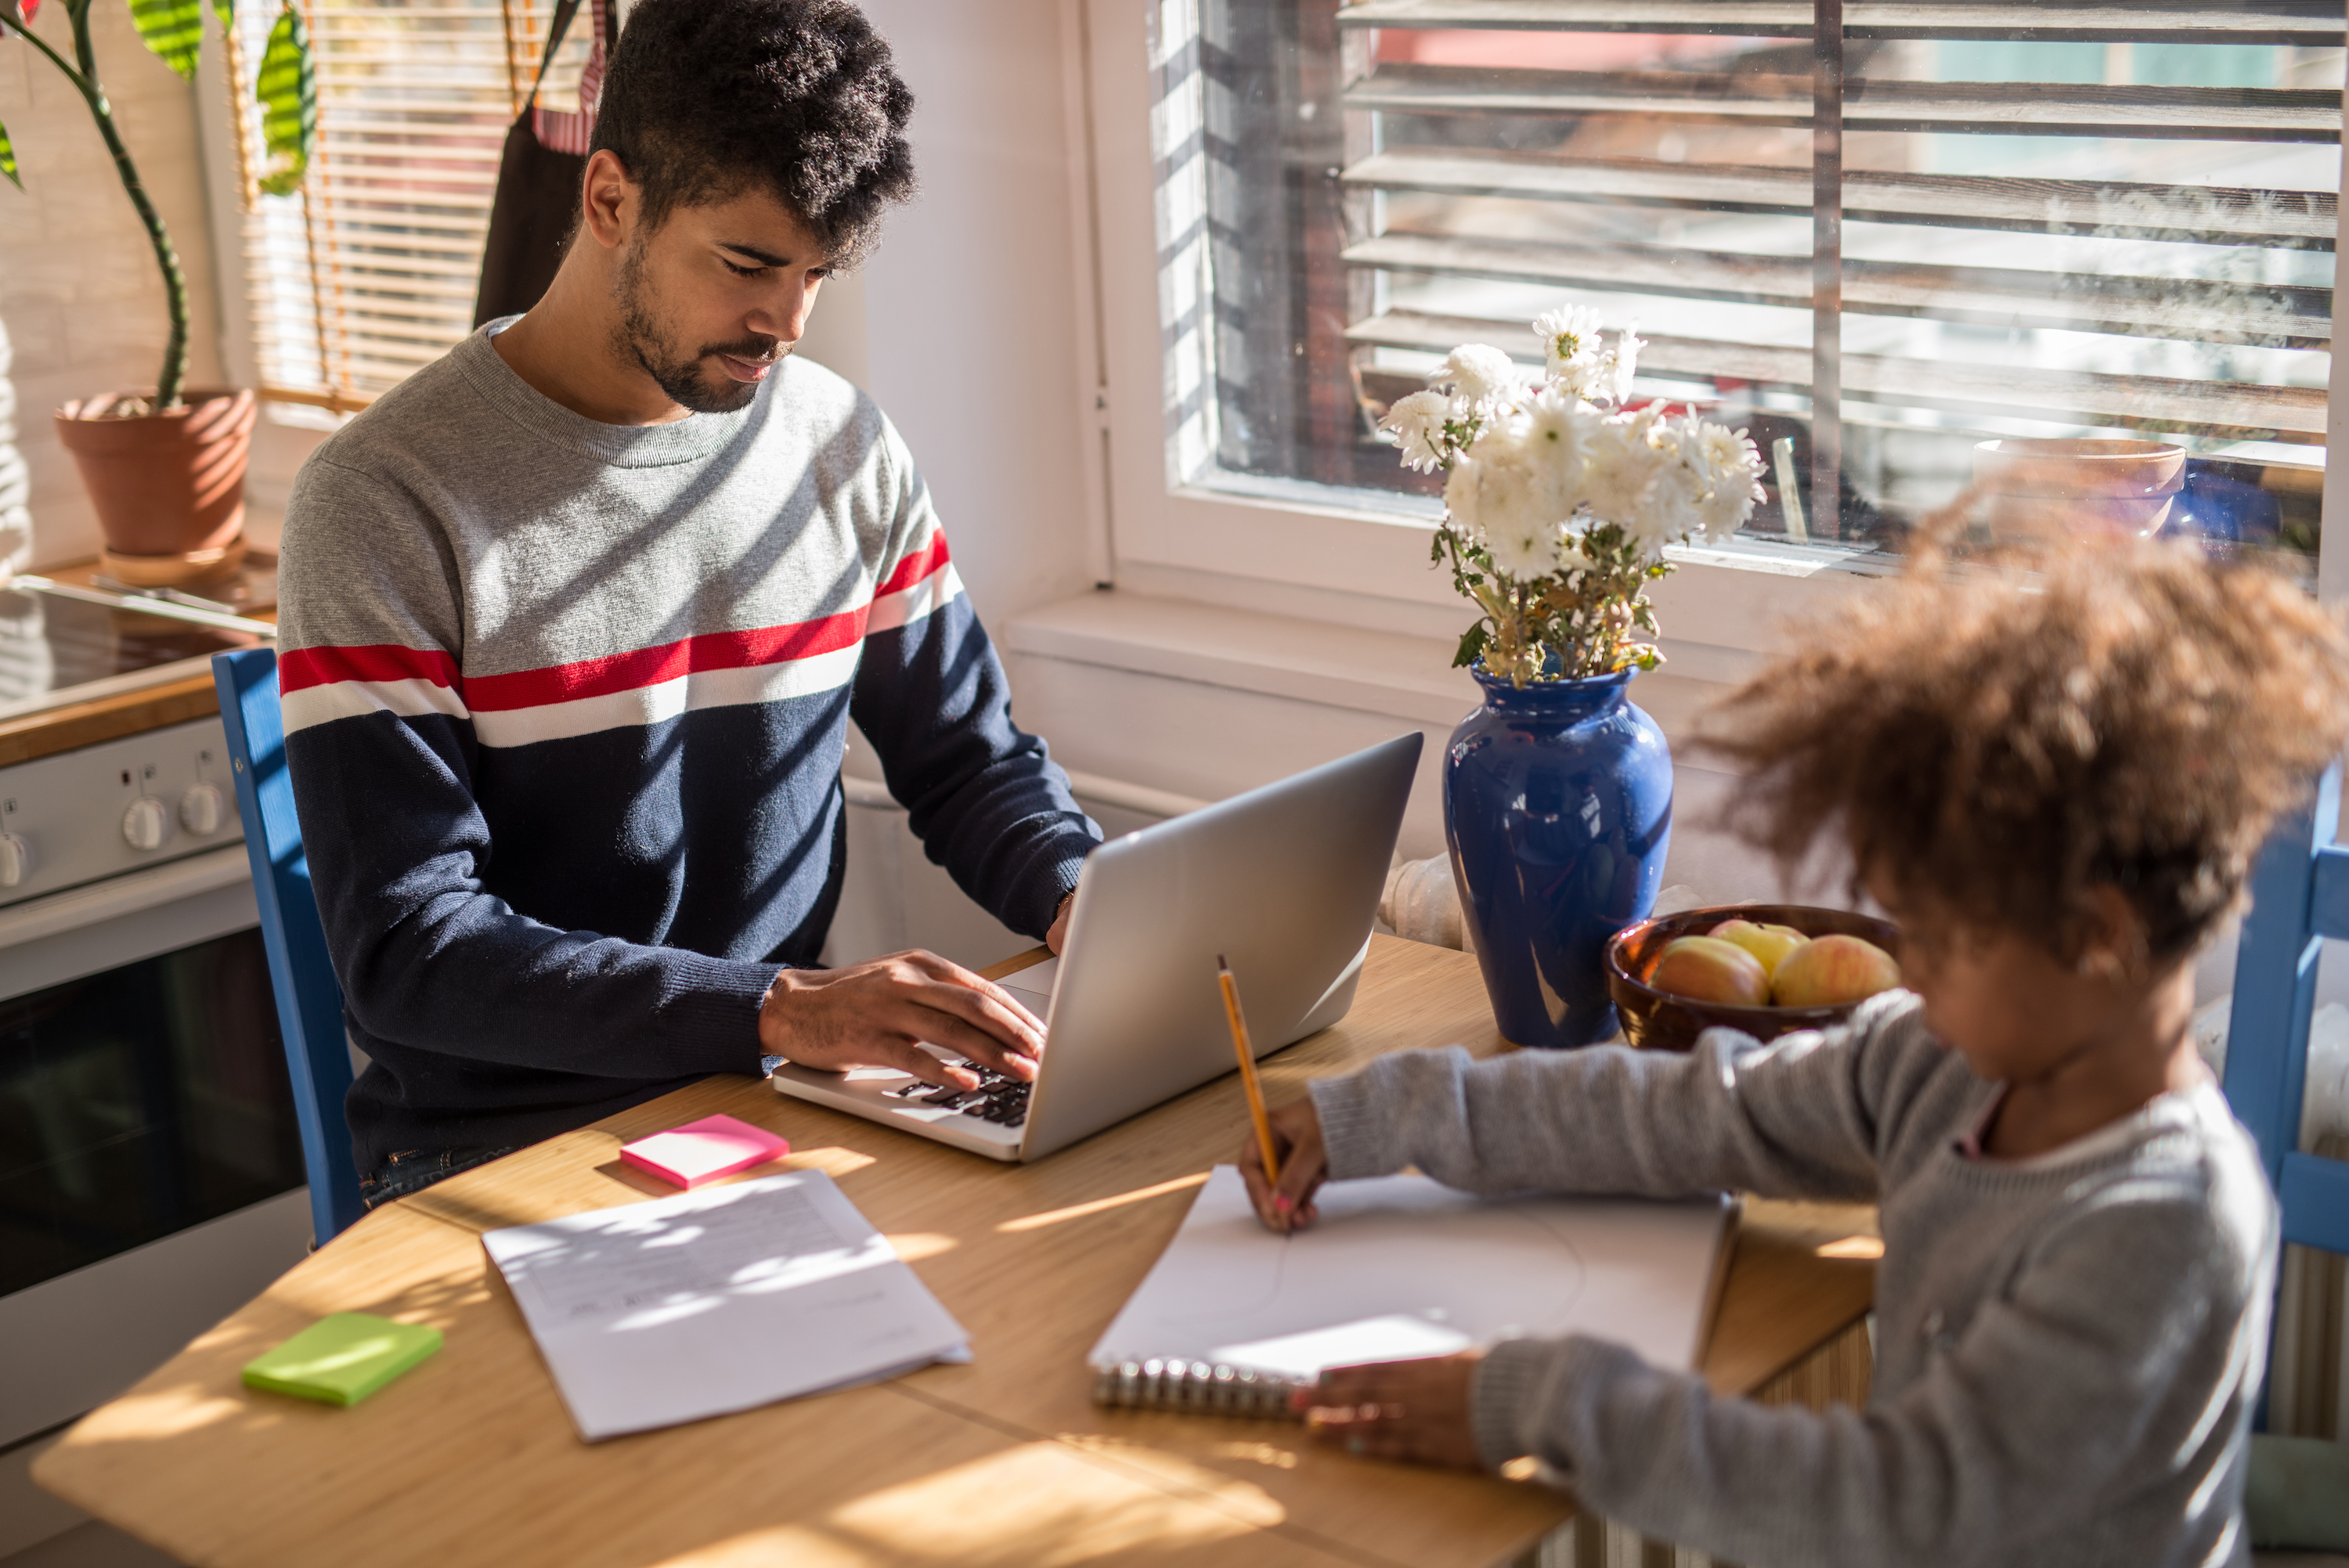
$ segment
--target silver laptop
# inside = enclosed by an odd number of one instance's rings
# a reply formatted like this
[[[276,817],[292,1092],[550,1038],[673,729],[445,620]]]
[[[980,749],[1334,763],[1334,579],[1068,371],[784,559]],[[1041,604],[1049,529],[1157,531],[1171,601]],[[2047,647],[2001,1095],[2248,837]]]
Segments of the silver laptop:
[[[1218,954],[1230,961],[1259,1057],[1337,1021],[1349,1010],[1423,740],[1413,733],[1101,846],[1083,869],[1062,955],[998,982],[1046,1024],[1047,1047],[1032,1085],[985,1071],[978,1090],[942,1089],[893,1068],[832,1073],[785,1063],[771,1078],[776,1090],[1003,1161],[1034,1161],[1237,1068],[1216,973]]]

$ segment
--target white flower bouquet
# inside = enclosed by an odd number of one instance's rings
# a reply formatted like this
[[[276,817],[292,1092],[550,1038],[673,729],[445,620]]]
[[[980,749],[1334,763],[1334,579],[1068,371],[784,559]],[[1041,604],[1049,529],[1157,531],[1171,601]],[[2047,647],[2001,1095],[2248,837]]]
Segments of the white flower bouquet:
[[[1627,329],[1603,346],[1597,312],[1579,307],[1546,314],[1532,325],[1545,345],[1546,369],[1538,380],[1521,371],[1501,349],[1475,344],[1455,348],[1424,390],[1397,400],[1381,428],[1393,434],[1406,467],[1445,473],[1446,519],[1436,533],[1431,559],[1451,562],[1456,587],[1484,613],[1460,641],[1455,665],[1483,664],[1520,688],[1533,681],[1587,678],[1661,663],[1646,585],[1673,570],[1662,548],[1694,537],[1723,540],[1741,527],[1760,498],[1761,457],[1745,433],[1688,415],[1666,418],[1659,407],[1626,408],[1640,341]]]

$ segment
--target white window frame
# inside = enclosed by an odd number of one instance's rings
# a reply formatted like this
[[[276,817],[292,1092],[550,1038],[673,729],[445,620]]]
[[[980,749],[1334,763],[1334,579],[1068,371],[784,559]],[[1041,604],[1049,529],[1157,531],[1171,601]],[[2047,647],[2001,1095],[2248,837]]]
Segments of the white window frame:
[[[1081,363],[1103,436],[1099,471],[1087,476],[1104,549],[1095,569],[1122,589],[1420,635],[1457,635],[1473,615],[1428,559],[1432,522],[1364,508],[1246,497],[1180,482],[1174,470],[1169,414],[1181,397],[1174,358],[1163,346],[1160,256],[1148,52],[1148,6],[1180,7],[1185,0],[1062,0],[1070,63],[1071,145],[1087,149],[1087,165],[1073,171],[1079,275],[1091,278],[1096,308],[1081,325]],[[1671,551],[1680,569],[1654,590],[1670,671],[1705,681],[1736,680],[1775,645],[1785,623],[1852,593],[1889,570],[1885,561],[1835,548],[1740,541],[1724,549]],[[2328,474],[2322,528],[2321,594],[2330,602],[2349,597],[2349,468]],[[2338,352],[2333,361],[2329,428],[2349,428],[2349,378]],[[2344,206],[2349,206],[2349,160],[2344,160]]]

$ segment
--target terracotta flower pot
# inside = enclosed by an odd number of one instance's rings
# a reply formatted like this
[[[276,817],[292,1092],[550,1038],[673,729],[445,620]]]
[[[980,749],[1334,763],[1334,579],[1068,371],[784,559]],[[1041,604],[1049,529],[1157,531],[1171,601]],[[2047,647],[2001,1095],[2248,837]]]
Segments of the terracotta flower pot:
[[[2178,446],[2152,440],[2092,438],[2008,439],[1980,442],[1975,449],[1974,480],[1989,503],[1989,524],[1996,536],[2045,538],[2067,535],[2148,538],[2159,531],[2184,481],[2186,453]]]
[[[59,440],[74,457],[91,497],[107,544],[103,565],[115,576],[147,586],[199,581],[234,571],[243,557],[243,485],[258,405],[251,390],[189,388],[183,407],[157,415],[116,416],[104,413],[126,394],[109,393],[67,404],[55,414]]]

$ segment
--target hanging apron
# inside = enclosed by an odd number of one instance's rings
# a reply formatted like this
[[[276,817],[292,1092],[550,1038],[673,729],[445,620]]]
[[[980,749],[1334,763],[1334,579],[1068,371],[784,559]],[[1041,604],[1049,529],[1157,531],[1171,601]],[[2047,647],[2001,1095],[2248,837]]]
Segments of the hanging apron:
[[[592,0],[593,39],[580,81],[578,112],[551,111],[536,107],[537,91],[582,0],[559,0],[526,109],[517,117],[505,137],[482,260],[473,325],[528,311],[542,298],[559,268],[566,242],[579,215],[583,179],[606,58],[606,0]]]

